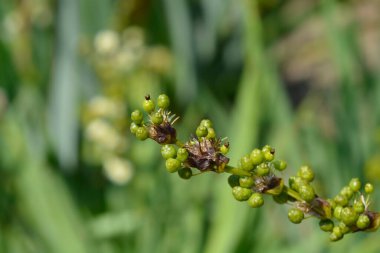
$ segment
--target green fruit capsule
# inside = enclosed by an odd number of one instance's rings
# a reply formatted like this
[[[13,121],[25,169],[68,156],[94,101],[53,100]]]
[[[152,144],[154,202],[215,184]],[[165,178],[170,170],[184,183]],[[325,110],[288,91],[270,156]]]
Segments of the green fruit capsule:
[[[262,150],[264,157],[265,160],[268,161],[272,161],[274,158],[275,150],[273,148],[268,145],[267,145],[265,146],[264,146]]]
[[[334,222],[332,220],[328,219],[324,219],[319,222],[320,229],[326,232],[332,231],[334,227]]]
[[[245,188],[238,186],[236,186],[232,188],[232,193],[235,199],[239,201],[245,201],[249,199],[252,194],[252,190],[250,189]]]
[[[200,126],[203,126],[207,128],[212,128],[213,126],[212,122],[210,122],[212,121],[208,119],[204,119],[200,122]]]
[[[207,133],[206,138],[209,139],[214,139],[216,136],[215,130],[212,128],[207,128]]]
[[[155,125],[160,125],[163,121],[163,117],[161,113],[161,112],[158,111],[154,113],[151,117],[151,122]]]
[[[273,164],[276,170],[281,171],[285,170],[287,166],[287,163],[285,161],[279,160],[277,160],[273,162]]]
[[[270,171],[270,167],[268,163],[265,162],[260,164],[256,167],[256,171],[257,175],[262,176],[268,175]]]
[[[306,201],[306,202],[310,202],[315,198],[315,194],[314,190],[312,186],[307,184],[304,184],[299,187],[299,191],[298,191],[302,199]]]
[[[288,213],[288,217],[291,222],[295,224],[297,224],[301,223],[304,218],[304,213],[300,210],[296,208],[293,208],[289,209]]]
[[[250,196],[250,197],[247,202],[248,202],[249,206],[251,206],[253,208],[257,208],[263,206],[264,202],[264,200],[262,194],[256,192],[254,193]]]
[[[344,186],[340,192],[340,194],[344,196],[349,200],[353,197],[354,191],[350,188],[352,187],[346,186],[345,187]]]
[[[143,114],[140,112],[142,111],[136,110],[132,112],[131,115],[131,119],[134,123],[139,124],[141,124],[143,120]]]
[[[166,161],[165,165],[168,172],[171,173],[177,172],[181,165],[180,161],[176,160],[178,159],[172,158],[168,158]]]
[[[143,127],[138,127],[138,129],[136,131],[136,136],[139,140],[143,140],[142,141],[147,139],[149,135],[148,132],[148,131],[145,127],[141,126]]]
[[[341,214],[341,218],[342,222],[348,226],[352,226],[352,225],[356,224],[357,218],[358,220],[358,215],[352,207],[346,207],[342,209]]]
[[[157,99],[157,103],[158,107],[164,109],[168,108],[170,104],[170,100],[168,96],[166,94],[162,94],[160,95],[159,95]]]
[[[351,180],[349,184],[349,186],[354,192],[358,192],[360,190],[361,186],[361,180],[360,182],[359,178],[355,178],[351,179]]]
[[[242,187],[247,188],[251,188],[254,184],[254,179],[251,177],[247,177],[243,176],[245,177],[240,177],[239,180],[239,185]]]
[[[367,183],[367,185],[366,183],[364,189],[367,194],[369,194],[373,193],[374,189],[374,187],[371,183]]]
[[[255,149],[251,152],[250,157],[251,161],[252,160],[253,165],[256,165],[254,166],[261,164],[264,160],[264,155],[260,149]]]
[[[188,151],[184,148],[179,148],[177,151],[177,156],[176,158],[181,162],[183,162],[187,160],[188,156]]]
[[[206,127],[202,126],[198,126],[197,130],[196,128],[196,134],[198,138],[199,136],[199,138],[207,136],[208,132]]]
[[[239,181],[240,177],[237,175],[230,175],[228,178],[228,183],[230,186],[230,187],[234,188],[232,187],[238,186],[240,185]]]
[[[360,200],[356,200],[353,205],[353,207],[356,213],[360,214],[364,212],[365,211],[365,207],[364,203]]]
[[[132,134],[136,134],[137,130],[139,127],[135,122],[132,122],[130,125],[130,130]]]
[[[339,226],[335,226],[332,231],[332,233],[331,233],[329,238],[330,238],[331,241],[337,241],[343,238],[343,234],[341,228]]]
[[[334,210],[333,214],[336,219],[341,220],[341,215],[343,208],[342,206],[336,206],[334,209]]]
[[[149,98],[150,99],[146,99],[144,100],[142,105],[145,112],[146,111],[148,113],[150,113],[154,111],[155,107],[155,105],[153,101]]]
[[[306,183],[301,177],[297,176],[293,176],[291,177],[290,177],[288,181],[290,188],[298,192],[301,185],[307,184]]]
[[[225,144],[223,144],[220,148],[220,152],[224,155],[226,155],[229,151],[229,145]]]
[[[288,202],[289,198],[287,194],[285,193],[287,192],[282,191],[281,193],[277,195],[273,195],[273,199],[276,203],[280,204],[284,204]]]
[[[345,206],[348,204],[348,200],[347,197],[344,196],[340,194],[339,193],[336,197],[335,195],[334,201],[339,205],[344,207]]]
[[[168,144],[161,146],[161,154],[164,159],[174,158],[176,156],[177,152],[174,146],[175,145]]]
[[[247,156],[243,156],[240,160],[240,167],[244,170],[250,171],[251,170],[255,167],[254,166],[250,158],[250,156],[246,155]]]
[[[190,168],[186,167],[184,168],[182,168],[178,170],[178,173],[179,177],[183,178],[181,179],[186,179],[186,180],[191,178],[192,176],[192,170]]]
[[[360,229],[366,229],[370,224],[370,220],[368,216],[364,214],[361,214],[358,218],[356,224],[356,226]]]
[[[298,177],[299,176],[304,180],[308,182],[312,182],[314,179],[315,175],[312,169],[308,166],[303,166],[299,169],[298,173]]]

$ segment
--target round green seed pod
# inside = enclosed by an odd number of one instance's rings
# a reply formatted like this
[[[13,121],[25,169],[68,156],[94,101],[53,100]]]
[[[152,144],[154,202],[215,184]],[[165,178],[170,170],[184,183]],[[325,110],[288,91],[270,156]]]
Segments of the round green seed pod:
[[[358,215],[352,207],[346,207],[342,209],[341,214],[341,218],[342,222],[348,226],[350,226],[356,224],[357,218],[358,220]]]
[[[304,184],[299,187],[299,191],[298,191],[302,199],[306,201],[306,202],[310,202],[315,198],[315,194],[314,190],[312,186],[307,184]]]
[[[150,113],[154,111],[155,107],[155,105],[153,101],[149,98],[150,99],[146,99],[144,100],[142,105],[145,112],[146,111],[148,113]]]
[[[256,192],[254,193],[250,196],[250,197],[247,202],[248,202],[249,206],[251,206],[253,208],[257,208],[263,206],[264,202],[264,200],[262,194]]]
[[[352,187],[346,186],[345,187],[344,186],[340,192],[340,194],[344,196],[349,200],[353,197],[354,191],[350,188]]]
[[[210,122],[212,121],[208,119],[204,119],[200,122],[200,126],[203,126],[207,128],[212,128],[213,126],[212,122]]]
[[[216,136],[215,130],[212,128],[207,128],[207,133],[206,138],[209,139],[214,139]]]
[[[365,229],[369,226],[371,222],[369,217],[367,215],[363,214],[361,214],[358,218],[356,224],[356,226],[360,229]]]
[[[364,212],[365,211],[365,207],[364,203],[360,200],[356,200],[353,205],[353,207],[356,213],[360,214]]]
[[[331,207],[332,208],[334,209],[336,206],[337,205],[335,201],[331,199],[327,199],[327,201]]]
[[[157,103],[158,107],[164,109],[168,108],[170,104],[170,100],[168,96],[166,94],[162,94],[160,95],[159,95],[157,99]]]
[[[348,204],[348,200],[347,197],[344,196],[340,194],[339,193],[336,197],[335,195],[334,201],[339,205],[344,207],[345,206]]]
[[[277,195],[273,195],[273,199],[276,203],[280,204],[284,204],[288,202],[289,200],[289,198],[287,194],[283,191],[281,193]]]
[[[264,157],[265,160],[268,161],[272,161],[274,159],[274,155],[275,151],[271,146],[267,145],[265,146],[264,146],[262,150]]]
[[[143,114],[140,112],[142,111],[136,110],[132,112],[131,115],[131,119],[134,123],[139,124],[141,124],[143,120]]]
[[[251,188],[254,184],[254,179],[252,177],[248,177],[244,176],[239,178],[239,183],[241,187],[247,188]]]
[[[230,175],[228,178],[228,183],[232,188],[236,186],[240,186],[239,179],[241,178],[237,175]]]
[[[190,168],[186,167],[184,168],[182,168],[178,170],[178,175],[183,179],[190,179],[192,176],[192,170]]]
[[[145,127],[141,126],[142,127],[138,127],[136,131],[136,136],[139,140],[143,140],[142,141],[147,139],[149,136],[148,130]]]
[[[166,161],[165,166],[166,164],[166,168],[169,173],[172,173],[177,172],[181,165],[180,161],[176,160],[178,159],[172,158],[168,158]]]
[[[245,188],[238,186],[236,186],[232,188],[232,193],[235,199],[239,201],[245,201],[249,199],[252,194],[252,190],[250,189]]]
[[[196,128],[196,133],[197,137],[201,138],[202,137],[206,137],[208,133],[207,128],[203,126],[198,126],[197,130]]]
[[[301,223],[304,218],[304,213],[300,210],[296,208],[293,208],[289,209],[288,213],[288,217],[291,222],[295,224],[297,224]]]
[[[262,176],[268,175],[270,171],[270,167],[268,163],[262,163],[260,164],[256,167],[256,171],[257,175]]]
[[[226,155],[229,151],[229,145],[223,144],[220,148],[220,152],[224,155]]]
[[[360,190],[361,186],[361,182],[359,178],[355,178],[351,179],[351,180],[349,184],[349,186],[354,192],[358,192]]]
[[[254,166],[261,164],[264,160],[264,156],[261,150],[259,149],[255,149],[251,152],[250,157],[251,161],[252,160],[253,165],[256,165]]]
[[[324,219],[319,222],[320,229],[326,232],[332,231],[334,227],[334,222],[332,220],[328,219]]]
[[[161,112],[158,111],[154,113],[151,117],[151,122],[155,125],[160,125],[163,121],[163,116]]]
[[[367,194],[369,194],[373,193],[374,189],[374,187],[371,183],[367,183],[367,185],[366,183],[364,189]]]
[[[181,162],[183,162],[187,160],[188,156],[188,151],[184,148],[179,148],[177,151],[177,156],[176,158]]]
[[[130,130],[132,134],[136,134],[137,130],[139,127],[135,122],[132,122],[130,125]]]
[[[338,206],[335,207],[333,213],[334,217],[339,220],[341,219],[341,215],[343,208],[343,207],[338,205]]]
[[[298,177],[299,176],[304,180],[308,182],[312,182],[314,179],[315,175],[312,169],[308,166],[303,166],[299,169],[298,173]]]
[[[289,184],[290,188],[298,192],[301,185],[307,184],[306,183],[301,177],[297,176],[292,176],[291,178],[290,176],[288,183],[289,181]]]
[[[287,166],[287,163],[285,161],[279,160],[277,160],[273,162],[273,164],[276,170],[281,171],[285,170]]]
[[[177,152],[174,145],[168,144],[161,146],[161,154],[164,159],[167,159],[176,157]]]
[[[243,156],[240,160],[240,167],[244,170],[250,171],[251,170],[254,168],[253,162],[251,161],[250,156],[246,155],[247,156]]]
[[[332,231],[332,233],[331,233],[329,238],[330,238],[331,241],[337,241],[343,238],[343,234],[340,227],[339,226],[335,226]]]
[[[338,225],[341,229],[342,233],[345,234],[349,233],[351,231],[350,227],[347,226],[344,222],[340,222]]]

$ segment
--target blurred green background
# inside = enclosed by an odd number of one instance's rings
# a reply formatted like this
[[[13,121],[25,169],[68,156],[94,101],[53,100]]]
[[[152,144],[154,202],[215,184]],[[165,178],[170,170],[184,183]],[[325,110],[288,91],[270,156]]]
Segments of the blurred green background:
[[[307,0],[1,0],[0,8],[0,252],[114,253],[123,252],[204,252],[208,253],[255,252],[380,252],[379,233],[347,235],[341,242],[330,243],[327,235],[318,229],[317,220],[309,219],[297,226],[288,222],[286,207],[276,205],[270,198],[259,211],[233,200],[225,175],[207,174],[186,181],[167,173],[157,145],[151,141],[137,142],[129,132],[129,112],[140,107],[143,96],[148,93],[154,97],[163,92],[171,95],[173,112],[182,117],[177,124],[181,138],[185,140],[204,117],[211,117],[219,136],[229,136],[232,163],[255,147],[267,144],[274,146],[278,157],[288,161],[289,168],[282,176],[286,178],[304,164],[310,164],[317,173],[315,185],[320,195],[331,197],[354,176],[378,185],[380,173],[380,2],[375,0]],[[373,209],[380,210],[380,194],[373,196]]]

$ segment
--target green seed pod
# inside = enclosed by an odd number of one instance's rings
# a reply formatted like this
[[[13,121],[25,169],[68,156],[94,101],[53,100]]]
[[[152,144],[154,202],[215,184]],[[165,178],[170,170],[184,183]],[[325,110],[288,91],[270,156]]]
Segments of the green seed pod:
[[[369,226],[371,221],[370,220],[368,216],[364,214],[361,214],[358,218],[356,224],[356,226],[360,229],[365,229]]]
[[[254,179],[251,177],[240,177],[239,179],[239,183],[241,187],[247,188],[251,188],[254,184]]]
[[[299,176],[304,180],[308,182],[312,182],[314,179],[315,174],[314,173],[312,169],[308,166],[303,166],[299,169],[298,173],[298,177]]]
[[[341,229],[342,233],[345,234],[349,233],[351,230],[344,222],[340,222],[338,225]]]
[[[178,175],[183,179],[190,179],[192,176],[192,170],[190,168],[186,167],[184,168],[182,168],[178,170]]]
[[[230,175],[228,178],[228,183],[230,186],[230,187],[234,188],[232,187],[238,186],[240,185],[239,181],[240,177],[236,175]]]
[[[142,111],[136,110],[132,112],[131,115],[131,120],[137,124],[141,124],[143,120],[143,114],[140,112]]]
[[[369,183],[365,184],[365,185],[364,189],[367,194],[369,194],[373,193],[374,189],[373,185]]]
[[[154,111],[155,107],[155,105],[153,101],[149,98],[150,99],[146,99],[144,100],[142,105],[145,112],[146,111],[148,113],[150,113]]]
[[[137,130],[139,127],[135,122],[132,122],[130,125],[130,130],[132,134],[136,134]]]
[[[204,119],[200,122],[200,126],[203,126],[207,128],[212,128],[213,126],[212,122],[210,122],[212,121],[208,119]]]
[[[254,166],[250,158],[250,156],[246,155],[247,156],[243,156],[240,160],[240,163],[241,169],[249,171],[253,169],[254,167]]]
[[[253,208],[257,208],[263,206],[264,202],[264,200],[262,194],[256,192],[252,194],[248,200],[248,204]]]
[[[170,104],[170,100],[168,96],[166,94],[162,94],[160,95],[159,95],[157,99],[157,103],[158,107],[164,109],[168,108]]]
[[[300,210],[296,208],[293,208],[289,209],[288,213],[288,217],[291,222],[295,224],[297,224],[301,223],[304,218],[304,213]]]
[[[198,138],[199,136],[199,138],[207,136],[208,132],[206,127],[202,126],[198,126],[197,130],[196,128],[196,134]]]
[[[363,202],[359,199],[360,200],[356,200],[353,205],[353,207],[356,213],[360,214],[364,212],[365,210],[365,206]]]
[[[336,195],[338,196],[335,196],[334,201],[339,205],[343,206],[343,207],[347,205],[348,204],[348,200],[347,197],[344,196],[340,194]]]
[[[334,222],[332,220],[328,219],[324,219],[319,222],[319,225],[321,229],[322,230],[326,232],[332,231],[334,227]]]
[[[339,220],[341,219],[341,215],[343,208],[343,207],[338,205],[338,206],[335,207],[334,210],[333,214],[335,218]]]
[[[245,201],[249,199],[252,194],[252,190],[250,189],[245,188],[238,186],[236,186],[232,188],[232,193],[235,199],[239,201]]]
[[[315,194],[314,190],[312,186],[308,184],[304,184],[299,187],[299,191],[298,191],[302,199],[306,201],[306,202],[310,202],[315,198]]]
[[[289,184],[290,188],[298,192],[301,185],[307,184],[306,183],[301,177],[297,176],[292,176],[291,178],[290,176],[288,183],[289,181]]]
[[[264,156],[261,150],[259,149],[255,149],[251,152],[250,157],[251,161],[252,160],[253,165],[256,165],[254,166],[261,164],[264,160]]]
[[[277,160],[273,162],[273,164],[276,170],[281,171],[285,170],[287,166],[287,163],[285,161],[279,160]]]
[[[212,128],[207,128],[207,134],[206,138],[209,139],[214,139],[216,136],[215,130]]]
[[[161,146],[161,154],[164,159],[174,158],[175,157],[177,153],[174,145],[168,144]]]
[[[220,152],[224,155],[226,155],[229,151],[229,145],[225,144],[223,144],[220,148]]]
[[[256,170],[257,175],[262,176],[268,175],[270,171],[270,167],[268,163],[262,163],[257,166],[255,172]]]
[[[268,145],[264,146],[262,150],[264,157],[265,160],[268,161],[272,161],[274,159],[274,155],[275,151],[273,148]]]
[[[161,112],[158,111],[154,113],[151,117],[151,122],[155,125],[160,125],[163,121],[163,117]]]
[[[358,192],[360,190],[361,186],[361,180],[360,182],[359,178],[355,178],[351,179],[351,180],[349,184],[349,186],[354,192]]]
[[[288,202],[289,198],[287,194],[283,191],[281,193],[277,195],[273,195],[273,199],[276,203],[280,204],[284,204]]]
[[[352,207],[346,207],[342,209],[341,214],[341,220],[348,226],[350,226],[356,224],[357,218],[358,220],[358,215]]]
[[[176,158],[181,162],[183,162],[187,160],[188,156],[188,151],[184,148],[179,148],[177,151],[177,156]]]
[[[149,135],[148,132],[148,131],[145,127],[141,126],[143,127],[138,127],[138,129],[136,131],[136,136],[139,140],[143,140],[142,141],[147,139]]]
[[[335,226],[332,231],[332,233],[331,233],[329,238],[330,238],[331,241],[337,241],[343,238],[343,234],[340,227],[336,226]]]
[[[327,199],[327,201],[331,207],[332,208],[334,209],[336,206],[337,205],[335,201],[331,199]]]
[[[172,158],[168,158],[166,161],[165,166],[166,164],[166,168],[169,173],[172,173],[177,172],[181,165],[180,161],[176,160],[178,159]]]
[[[345,186],[345,188],[344,186],[340,192],[340,194],[344,196],[349,200],[353,197],[354,192],[353,191],[349,186]]]

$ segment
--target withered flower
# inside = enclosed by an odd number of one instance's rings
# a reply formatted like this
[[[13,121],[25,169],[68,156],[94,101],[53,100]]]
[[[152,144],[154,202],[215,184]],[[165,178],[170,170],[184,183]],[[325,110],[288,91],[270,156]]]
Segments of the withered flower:
[[[254,179],[255,183],[253,187],[253,189],[255,192],[271,194],[272,195],[277,195],[281,193],[283,188],[284,182],[283,184],[283,179],[275,176],[274,174],[269,174],[271,175],[264,176],[260,176]]]
[[[197,138],[193,138],[193,139],[186,143],[184,146],[188,152],[189,156],[186,162],[189,167],[193,167],[199,169],[200,171],[204,171],[208,170],[218,172],[223,172],[225,165],[229,163],[229,158],[220,153],[220,146],[221,142],[220,139],[213,139],[201,138],[199,141]]]
[[[156,141],[157,143],[162,144],[174,144],[176,141],[176,129],[168,122],[164,122],[159,125],[155,125],[153,124],[149,126],[149,138],[150,138]]]

